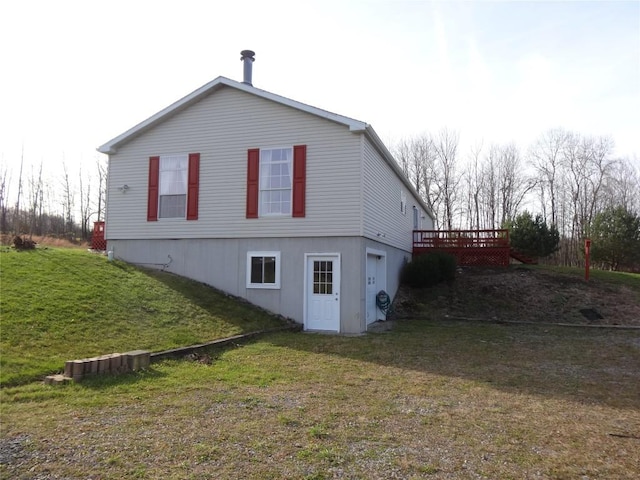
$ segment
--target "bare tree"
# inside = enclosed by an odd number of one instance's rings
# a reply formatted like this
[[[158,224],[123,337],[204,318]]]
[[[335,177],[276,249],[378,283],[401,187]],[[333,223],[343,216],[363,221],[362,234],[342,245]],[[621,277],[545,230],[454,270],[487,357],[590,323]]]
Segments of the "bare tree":
[[[534,179],[529,177],[524,173],[524,169],[522,164],[520,154],[514,143],[499,147],[499,177],[500,213],[501,211],[500,225],[504,224],[508,221],[514,219],[523,200],[527,193],[533,189],[536,183]]]
[[[66,163],[63,160],[62,167],[63,165],[62,182],[62,198],[63,216],[65,223],[65,234],[72,234],[74,225],[73,217],[74,199],[74,190],[70,178]]]
[[[21,215],[20,204],[23,188],[22,179],[24,160],[24,145],[22,148],[21,157],[20,168],[18,180],[18,191],[16,199],[15,209],[14,214],[14,234],[19,235],[22,229],[21,220]]]
[[[88,174],[84,179],[82,167],[79,168],[79,187],[80,207],[81,237],[84,241],[88,238],[89,232],[89,226],[90,218],[92,214],[91,209],[91,178]]]
[[[43,188],[42,172],[43,170],[43,163],[41,160],[37,176],[35,173],[32,166],[31,175],[29,179],[29,230],[30,236],[37,235],[42,235],[42,227],[40,223],[42,216]]]
[[[442,216],[442,226],[446,226],[449,230],[453,229],[454,217],[456,215],[459,198],[458,187],[462,177],[457,170],[457,152],[459,141],[459,133],[445,128],[441,130],[437,137],[434,138],[433,145],[436,155],[437,163],[437,168],[435,182],[437,186],[441,200],[440,208]]]
[[[480,213],[480,208],[482,185],[481,165],[480,164],[483,145],[480,143],[472,147],[470,154],[470,158],[468,167],[464,176],[466,186],[467,200],[466,210],[467,226],[470,229],[480,229],[481,222]]]
[[[609,176],[605,180],[603,187],[603,195],[605,207],[611,207],[622,206],[626,210],[630,212],[640,213],[640,171],[633,165],[629,159],[621,159],[614,164]]]
[[[59,209],[58,201],[56,197],[56,192],[55,185],[50,182],[44,182],[43,187],[43,198],[41,204],[42,205],[44,214],[42,223],[43,235],[56,234],[60,234],[64,233],[64,220],[57,210]]]
[[[558,218],[557,195],[561,164],[563,157],[563,153],[569,134],[564,129],[551,129],[541,135],[534,143],[529,151],[529,155],[530,161],[537,173],[538,179],[538,186],[540,190],[541,207],[546,220],[551,222],[552,225],[558,225]],[[547,212],[547,196],[549,203],[549,212]]]
[[[589,184],[587,190],[588,196],[586,197],[587,207],[587,220],[590,227],[597,212],[604,208],[604,204],[602,196],[602,191],[607,179],[613,172],[619,163],[618,159],[611,158],[614,148],[614,143],[611,137],[603,136],[591,139],[586,144],[590,151],[590,156],[592,167],[592,173],[589,179]]]
[[[499,200],[498,196],[499,188],[499,176],[498,172],[500,151],[498,145],[492,145],[484,162],[481,170],[480,193],[483,224],[483,228],[488,229],[496,228],[499,214],[498,210],[499,206]]]
[[[97,207],[96,211],[97,215],[97,221],[101,221],[104,216],[104,210],[106,203],[106,194],[107,172],[107,166],[106,162],[101,161],[101,159],[97,157],[96,161],[98,181],[98,192]]]
[[[442,196],[437,183],[437,154],[433,140],[431,136],[425,133],[413,139],[412,143],[413,159],[413,163],[419,172],[416,176],[420,181],[421,187],[418,191],[431,211],[437,216],[438,206],[441,200]],[[437,217],[434,221],[437,221]]]
[[[568,234],[567,250],[565,260],[570,265],[576,265],[581,263],[581,242],[584,237],[588,236],[594,215],[604,207],[603,188],[610,173],[614,171],[617,161],[611,158],[613,143],[609,137],[587,137],[576,134],[569,134],[564,146],[562,165],[565,170],[568,203],[566,207],[570,216],[570,228],[565,230]]]
[[[572,134],[565,145],[564,154],[564,160],[568,173],[571,198],[574,208],[573,216],[574,226],[574,235],[583,236],[588,234],[588,230],[599,203],[601,189],[607,176],[614,166],[615,161],[610,158],[613,148],[613,143],[608,137],[583,137],[577,134]]]
[[[410,140],[406,138],[402,138],[393,148],[393,154],[402,171],[407,178],[411,181],[412,173],[410,167],[410,161],[411,151]],[[99,163],[98,166],[99,169]]]
[[[414,186],[427,205],[437,217],[437,205],[439,204],[440,192],[436,183],[436,154],[432,139],[429,134],[425,133],[408,139],[403,139],[398,143],[394,149],[394,153],[401,168],[407,177]],[[437,218],[433,220],[437,223]]]
[[[8,170],[5,165],[0,173],[0,233],[8,233],[9,228],[8,215],[8,206],[7,202],[9,193],[10,178],[7,178],[8,174]]]

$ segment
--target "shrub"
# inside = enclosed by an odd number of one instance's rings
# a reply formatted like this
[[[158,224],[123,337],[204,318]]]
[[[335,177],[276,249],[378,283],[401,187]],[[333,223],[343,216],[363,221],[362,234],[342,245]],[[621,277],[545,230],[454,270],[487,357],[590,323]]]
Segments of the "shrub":
[[[592,246],[592,257],[595,262],[601,262],[613,270],[617,270],[621,267],[629,268],[640,263],[640,216],[622,206],[608,208],[597,214],[594,219],[591,232]]]
[[[534,219],[529,211],[525,211],[513,220],[504,223],[503,228],[510,229],[510,243],[512,247],[527,255],[535,258],[548,256],[558,250],[559,241],[560,237],[557,229],[554,225],[548,227],[542,216],[538,214]]]
[[[36,247],[36,242],[31,239],[28,239],[24,237],[16,236],[15,236],[13,240],[15,250],[26,250],[35,249]]]
[[[447,254],[443,253],[436,253],[439,261],[440,281],[452,282],[455,278],[456,270],[457,266],[456,262],[456,258],[452,255]]]
[[[443,281],[451,281],[455,278],[456,264],[455,258],[451,255],[435,252],[429,254],[416,257],[404,266],[401,275],[401,282],[411,287],[418,288],[422,288],[432,286]]]

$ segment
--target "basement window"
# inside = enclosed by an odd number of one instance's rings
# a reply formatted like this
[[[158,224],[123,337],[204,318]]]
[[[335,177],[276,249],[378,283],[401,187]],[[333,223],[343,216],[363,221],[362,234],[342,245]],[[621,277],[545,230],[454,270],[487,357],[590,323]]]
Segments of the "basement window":
[[[270,252],[247,252],[247,288],[280,289],[280,251],[272,251]]]

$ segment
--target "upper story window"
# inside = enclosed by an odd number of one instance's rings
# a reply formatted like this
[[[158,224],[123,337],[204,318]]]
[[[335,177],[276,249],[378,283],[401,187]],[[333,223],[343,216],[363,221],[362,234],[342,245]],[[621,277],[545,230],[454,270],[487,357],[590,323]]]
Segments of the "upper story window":
[[[419,228],[419,219],[418,208],[415,206],[413,206],[413,229],[416,230]]]
[[[160,156],[159,183],[159,218],[184,218],[186,213],[187,185],[188,163],[188,159],[187,155]]]
[[[190,153],[188,154],[153,156],[149,158],[148,199],[147,204],[147,221],[156,221],[160,218],[180,218],[188,220],[198,220],[199,176],[200,153]]]
[[[400,193],[400,210],[403,215],[406,215],[407,202],[406,195],[402,190]]]
[[[266,216],[271,215],[291,215],[292,189],[292,162],[293,152],[292,148],[281,148],[279,149],[264,149],[260,150],[260,200],[259,207],[260,215]]]
[[[296,145],[292,147],[269,149],[252,148],[247,151],[247,169],[246,218],[273,217],[283,216],[298,217],[305,217],[306,193],[306,161],[307,149],[306,145]]]

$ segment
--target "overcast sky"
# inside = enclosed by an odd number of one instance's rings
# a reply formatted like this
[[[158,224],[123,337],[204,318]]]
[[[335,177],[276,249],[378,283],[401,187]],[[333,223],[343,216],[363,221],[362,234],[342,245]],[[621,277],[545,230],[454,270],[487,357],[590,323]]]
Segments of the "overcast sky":
[[[241,49],[256,51],[252,82],[256,87],[372,124],[381,138],[389,144],[407,136],[446,127],[460,130],[462,148],[483,140],[484,144],[513,141],[524,148],[544,130],[558,126],[587,135],[611,135],[616,143],[616,155],[632,157],[638,166],[640,151],[640,1],[563,2],[477,1],[458,2],[349,0],[291,1],[143,1],[139,0],[79,1],[2,1],[0,3],[0,160],[15,176],[23,147],[26,165],[44,162],[50,172],[59,171],[62,159],[72,168],[81,163],[92,169],[98,154],[95,148],[220,75],[242,81]]]

